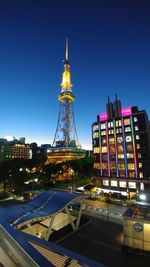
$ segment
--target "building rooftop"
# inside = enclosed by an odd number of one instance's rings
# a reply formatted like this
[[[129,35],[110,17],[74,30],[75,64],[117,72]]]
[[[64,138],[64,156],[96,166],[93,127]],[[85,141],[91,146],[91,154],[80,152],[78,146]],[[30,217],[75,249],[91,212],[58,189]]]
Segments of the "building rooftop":
[[[104,267],[104,265],[96,262],[78,254],[71,251],[63,248],[55,244],[30,235],[19,231],[12,228],[7,222],[0,218],[0,233],[1,231],[0,240],[0,262],[1,266],[14,267],[18,266],[23,267],[29,267],[36,266],[47,267],[52,266],[61,267],[65,266],[76,267],[84,266],[89,267]]]
[[[70,193],[63,191],[57,191],[49,190],[44,192],[39,195],[34,199],[24,204],[17,204],[6,207],[1,207],[0,210],[0,215],[1,217],[5,216],[7,222],[13,226],[15,227],[25,222],[29,221],[33,219],[44,218],[60,211],[66,206],[73,201],[77,201],[81,200],[86,197],[85,196],[81,194],[80,195],[76,193]]]
[[[68,266],[73,267],[78,267],[83,266],[90,267],[105,267],[103,265],[85,257],[71,251],[55,244],[21,231],[15,228],[19,225],[23,223],[27,223],[28,222],[31,227],[30,220],[34,219],[34,221],[43,218],[43,220],[47,216],[53,215],[58,213],[62,210],[68,205],[77,201],[81,201],[85,196],[81,194],[70,193],[63,191],[54,191],[50,190],[42,193],[34,199],[24,204],[20,204],[12,205],[0,208],[0,266],[14,267],[18,266],[23,267],[30,267],[34,266],[49,267],[47,266],[66,267]]]

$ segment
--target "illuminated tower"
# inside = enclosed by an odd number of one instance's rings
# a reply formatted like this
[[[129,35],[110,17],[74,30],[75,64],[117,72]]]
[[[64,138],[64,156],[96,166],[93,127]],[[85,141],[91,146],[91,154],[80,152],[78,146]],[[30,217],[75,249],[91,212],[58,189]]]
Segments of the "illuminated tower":
[[[73,104],[75,100],[75,98],[72,92],[72,87],[71,78],[70,67],[68,57],[68,39],[66,39],[66,56],[64,64],[64,70],[62,76],[62,83],[60,84],[61,88],[61,91],[58,97],[58,99],[60,102],[59,113],[57,126],[55,135],[52,147],[79,147],[78,138],[74,119]]]
[[[73,107],[73,103],[75,99],[75,98],[72,92],[72,87],[71,78],[70,67],[68,57],[68,38],[66,41],[66,56],[64,64],[64,70],[62,76],[61,91],[58,97],[58,99],[60,102],[59,113],[57,125],[53,143],[51,148],[47,151],[47,159],[46,164],[63,162],[65,161],[78,159],[82,158],[86,156],[86,152],[83,148],[82,150],[80,145],[79,145],[77,133],[74,118]]]

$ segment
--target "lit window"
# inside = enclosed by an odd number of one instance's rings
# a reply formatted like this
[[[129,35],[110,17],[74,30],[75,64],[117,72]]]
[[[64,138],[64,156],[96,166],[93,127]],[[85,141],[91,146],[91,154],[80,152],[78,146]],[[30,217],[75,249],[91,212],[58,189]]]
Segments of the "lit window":
[[[118,146],[118,152],[123,152],[123,146],[119,145]]]
[[[139,165],[139,168],[142,168],[142,163],[137,164]]]
[[[137,130],[138,132],[139,128],[136,124],[135,129],[136,132]]]
[[[108,147],[104,146],[102,148],[102,153],[107,153],[107,148]]]
[[[141,171],[139,174],[140,179],[141,178],[143,178],[143,173]]]
[[[106,131],[101,131],[101,135],[103,136],[106,135]]]
[[[115,147],[111,145],[110,148],[110,153],[115,152]]]
[[[116,127],[122,126],[121,120],[117,120],[119,121],[116,121]]]
[[[101,125],[101,129],[106,129],[106,127],[105,123],[102,123]]]
[[[139,135],[136,135],[136,140],[139,140]]]
[[[109,186],[109,180],[103,180],[103,185],[105,186]]]
[[[118,163],[119,170],[124,170],[125,168],[125,167],[124,163]]]
[[[141,153],[138,153],[138,158],[141,158]]]
[[[137,144],[137,149],[140,149],[140,144]]]
[[[112,128],[113,126],[113,120],[112,122],[108,122],[108,128]]]
[[[97,130],[98,130],[98,125],[94,125],[93,128],[93,132]]]
[[[109,138],[109,143],[114,144],[114,138]]]
[[[119,170],[120,176],[121,177],[125,177],[126,175],[124,170],[125,170],[124,168],[123,170]]]
[[[96,145],[96,141],[97,140],[93,139],[93,145]],[[54,151],[57,152],[58,152],[58,150]],[[52,150],[48,151],[51,152],[51,151]]]
[[[134,163],[128,163],[128,169],[130,170],[134,170]]]
[[[116,162],[110,162],[110,169],[112,170],[116,170]]]
[[[93,152],[94,153],[100,153],[100,151],[99,147],[94,147]]]
[[[117,143],[122,143],[123,139],[122,137],[117,137]]]
[[[108,131],[109,133],[110,134],[114,134],[114,130],[112,129]]]
[[[127,153],[127,157],[128,159],[133,158],[134,158],[134,157],[133,153]]]
[[[117,187],[117,181],[111,181],[111,186]]]
[[[130,132],[131,131],[131,127],[129,126],[127,127],[125,127],[125,132]]]
[[[127,145],[127,150],[128,152],[133,151],[133,146],[131,145]]]
[[[116,131],[116,133],[122,133],[122,128],[117,128]]]
[[[132,141],[132,137],[130,136],[126,136],[126,142],[131,142]]]
[[[98,132],[94,132],[93,134],[93,138],[98,138],[99,136]]]
[[[136,183],[134,182],[129,182],[129,188],[136,188]]]
[[[108,168],[108,164],[106,163],[102,163],[102,169],[105,170]]]
[[[126,118],[128,119],[124,119],[124,125],[130,125],[130,118]]]
[[[119,182],[119,186],[123,188],[126,188],[126,182],[121,182],[123,181]]]
[[[118,154],[118,159],[124,159],[124,154]]]
[[[133,171],[129,171],[129,177],[135,178],[135,172]]]
[[[99,163],[94,163],[94,169],[99,169],[100,167]]]
[[[106,139],[102,139],[102,144],[106,144]]]
[[[137,122],[138,121],[136,116],[135,118],[134,116],[134,122]]]

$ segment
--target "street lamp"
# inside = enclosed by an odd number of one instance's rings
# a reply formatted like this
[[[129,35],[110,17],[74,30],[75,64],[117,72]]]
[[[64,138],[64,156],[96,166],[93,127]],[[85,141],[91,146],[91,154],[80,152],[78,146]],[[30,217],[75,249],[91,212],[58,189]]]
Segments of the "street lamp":
[[[139,197],[140,200],[145,201],[146,199],[146,195],[144,194],[140,194]]]

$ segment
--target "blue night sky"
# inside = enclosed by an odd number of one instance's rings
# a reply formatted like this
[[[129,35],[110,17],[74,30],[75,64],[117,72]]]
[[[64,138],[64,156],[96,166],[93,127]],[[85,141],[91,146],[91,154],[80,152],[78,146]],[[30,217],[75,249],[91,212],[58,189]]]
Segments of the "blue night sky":
[[[76,98],[74,104],[75,120],[80,144],[85,148],[91,146],[91,126],[99,113],[104,113],[108,95],[113,102],[116,94],[122,102],[123,107],[137,105],[140,110],[145,109],[150,117],[150,6],[150,1],[140,0],[63,0],[0,0],[0,88],[1,102],[0,106],[1,122],[0,137],[11,135],[17,138],[24,136],[27,142],[52,143],[56,129],[59,107],[57,97],[59,93],[65,55],[65,38],[69,37],[69,56],[74,94]]]

